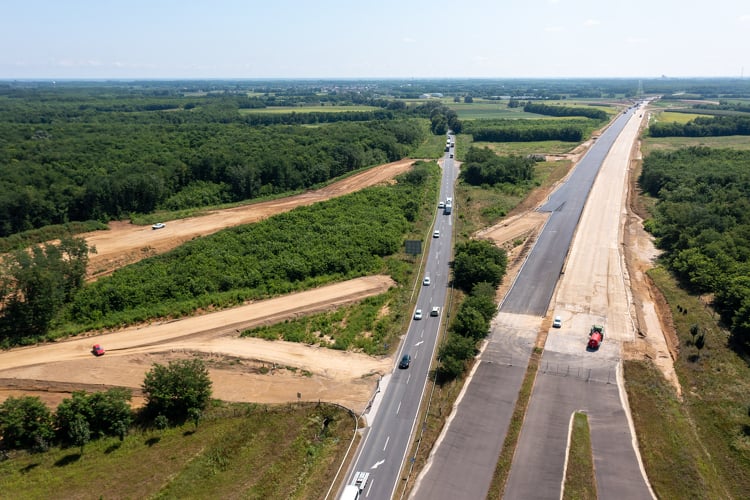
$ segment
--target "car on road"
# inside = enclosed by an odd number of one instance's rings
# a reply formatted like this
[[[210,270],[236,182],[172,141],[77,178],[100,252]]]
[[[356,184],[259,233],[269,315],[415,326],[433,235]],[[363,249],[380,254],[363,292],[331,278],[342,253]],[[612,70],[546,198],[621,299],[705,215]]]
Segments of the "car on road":
[[[436,306],[434,307],[433,307],[430,313],[430,316],[437,317],[435,316],[439,316],[440,312],[440,307]]]
[[[411,356],[408,354],[404,354],[401,359],[401,360],[398,365],[400,369],[405,369],[409,368],[411,360]]]
[[[433,238],[439,238],[440,236],[440,232],[439,230],[435,230],[433,233]]]
[[[96,357],[101,356],[105,354],[105,352],[104,348],[102,348],[100,344],[94,344],[92,347],[92,352]]]
[[[454,154],[452,152],[449,156],[449,158],[453,159],[454,158]]]
[[[422,310],[417,308],[414,314],[414,319],[417,320],[421,320],[423,316]]]
[[[438,208],[441,209],[445,208],[445,203],[442,201],[441,200],[438,204]]]
[[[429,286],[431,284],[431,280],[430,277],[425,277],[423,280],[423,285],[425,286]]]
[[[553,328],[561,328],[562,326],[562,320],[560,316],[555,316],[552,324]]]
[[[166,227],[165,223],[156,223],[152,225],[152,229],[155,230],[162,229]]]

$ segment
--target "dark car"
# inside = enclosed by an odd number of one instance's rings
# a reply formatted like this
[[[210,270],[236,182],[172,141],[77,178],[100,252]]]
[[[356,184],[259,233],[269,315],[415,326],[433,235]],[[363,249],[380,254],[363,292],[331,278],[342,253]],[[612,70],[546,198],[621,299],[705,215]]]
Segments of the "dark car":
[[[411,356],[408,354],[404,354],[399,363],[399,368],[402,369],[407,369],[410,365],[411,360]]]
[[[92,353],[96,356],[101,356],[105,354],[105,350],[98,344],[94,344],[92,348]]]

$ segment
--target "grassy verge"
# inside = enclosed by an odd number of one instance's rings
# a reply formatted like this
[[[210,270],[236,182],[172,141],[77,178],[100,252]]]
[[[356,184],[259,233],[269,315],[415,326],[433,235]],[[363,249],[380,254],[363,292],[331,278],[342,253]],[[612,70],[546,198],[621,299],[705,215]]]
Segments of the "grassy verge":
[[[122,442],[116,439],[104,439],[88,444],[81,456],[78,449],[54,449],[42,454],[23,454],[0,463],[0,490],[2,498],[94,498],[98,497],[143,498],[324,498],[351,439],[355,422],[347,411],[335,406],[319,405],[288,405],[275,407],[259,405],[230,405],[217,403],[196,430],[192,425],[164,430],[132,433]]]
[[[503,497],[504,488],[508,478],[521,429],[529,403],[542,354],[542,349],[535,348],[529,360],[526,373],[518,397],[516,404],[496,467],[486,500],[498,500]]]
[[[590,431],[586,413],[575,412],[574,417],[567,466],[563,498],[567,500],[582,499],[580,500],[597,499],[597,494]]]
[[[660,491],[658,487],[673,488],[675,483],[686,482],[685,468],[676,467],[667,471],[653,470],[662,460],[690,464],[699,474],[699,482],[689,491],[700,492],[703,497],[742,498],[750,491],[750,412],[748,408],[750,389],[750,364],[728,346],[727,332],[718,324],[718,320],[702,298],[686,293],[664,268],[656,267],[648,273],[664,296],[672,310],[674,324],[680,343],[680,354],[675,363],[675,369],[684,389],[683,402],[648,415],[655,419],[667,419],[656,429],[673,437],[662,448],[652,443],[649,437],[641,439],[641,447],[659,459],[649,462],[648,476],[654,481],[657,495],[665,498],[673,496]],[[704,344],[695,342],[690,332],[694,324],[706,335]],[[639,404],[638,399],[650,396],[645,390],[629,395],[630,401]],[[645,429],[638,428],[638,435],[648,431],[649,417],[640,419]],[[635,380],[632,369],[626,379],[630,382]],[[671,422],[683,420],[685,424],[681,427]],[[656,390],[654,381],[650,390]]]

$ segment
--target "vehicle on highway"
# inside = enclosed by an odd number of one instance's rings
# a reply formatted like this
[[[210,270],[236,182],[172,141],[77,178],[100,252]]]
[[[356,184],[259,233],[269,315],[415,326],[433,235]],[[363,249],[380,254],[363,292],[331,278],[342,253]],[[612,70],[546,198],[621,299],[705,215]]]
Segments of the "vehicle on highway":
[[[166,227],[165,223],[156,223],[152,225],[152,229],[155,230],[162,229]]]
[[[100,344],[94,344],[92,347],[92,352],[96,357],[101,356],[105,354],[105,352],[104,348],[102,348]]]
[[[423,316],[422,310],[417,308],[414,314],[414,319],[417,320],[421,320]]]
[[[589,340],[587,345],[588,349],[594,350],[598,349],[603,341],[604,337],[604,327],[601,325],[592,325],[589,335]]]
[[[452,158],[450,159],[454,158],[454,154],[452,152],[449,156],[449,158]]]
[[[445,207],[445,203],[442,201],[441,200],[438,204],[438,208],[441,209]]]
[[[409,368],[411,360],[411,356],[408,354],[404,354],[401,359],[398,365],[400,369],[405,369]]]
[[[433,233],[433,238],[439,238],[440,236],[440,232],[439,230],[435,230]]]
[[[555,316],[552,324],[553,328],[561,328],[562,326],[562,320],[560,316]]]
[[[425,277],[423,280],[423,285],[425,286],[429,286],[431,284],[431,280],[430,277]]]
[[[436,317],[434,316],[439,316],[440,312],[440,307],[436,306],[434,307],[433,307],[430,313],[430,316]]]

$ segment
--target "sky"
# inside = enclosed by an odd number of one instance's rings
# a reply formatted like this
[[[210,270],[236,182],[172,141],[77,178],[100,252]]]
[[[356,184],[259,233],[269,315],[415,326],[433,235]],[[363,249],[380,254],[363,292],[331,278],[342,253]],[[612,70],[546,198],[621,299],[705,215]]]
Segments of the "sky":
[[[750,0],[385,0],[103,0],[0,0],[0,79],[108,79],[425,78],[471,78],[730,77],[750,76]]]

